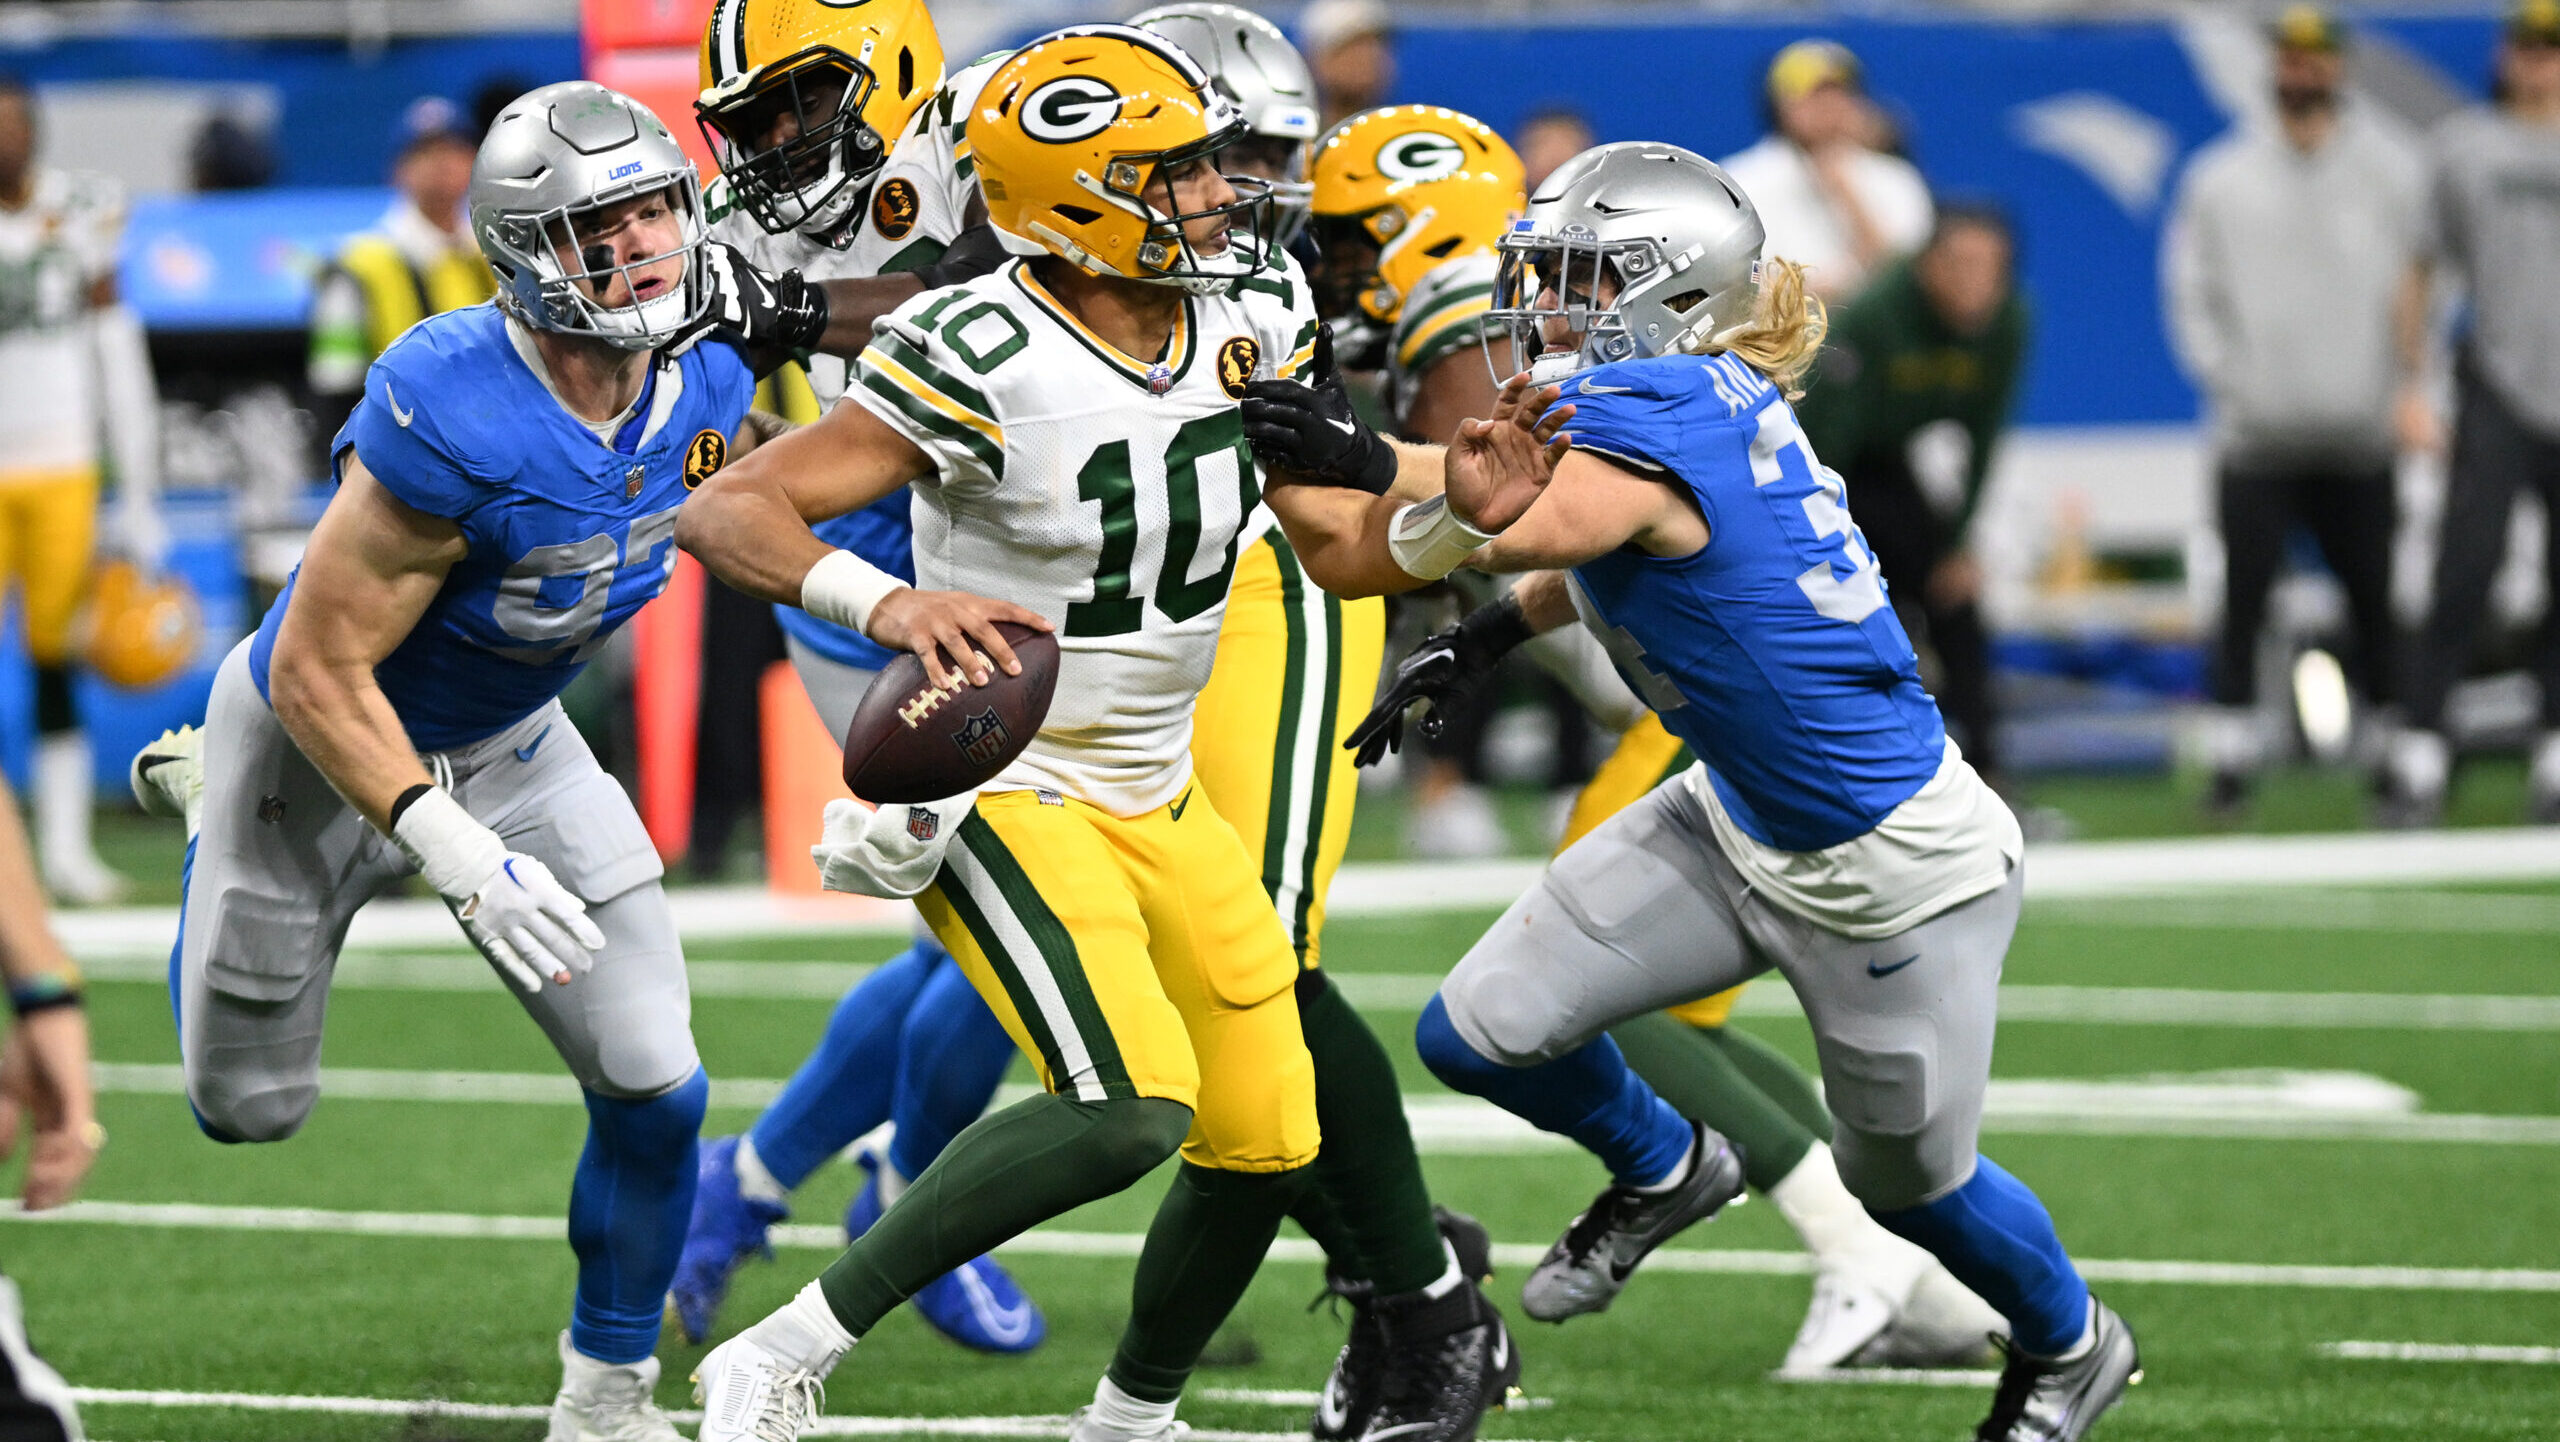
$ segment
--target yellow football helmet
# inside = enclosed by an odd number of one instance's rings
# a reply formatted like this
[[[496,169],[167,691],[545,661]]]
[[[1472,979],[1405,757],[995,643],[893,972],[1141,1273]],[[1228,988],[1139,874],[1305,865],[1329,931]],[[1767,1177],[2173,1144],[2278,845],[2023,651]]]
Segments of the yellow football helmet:
[[[1314,228],[1327,264],[1315,280],[1318,309],[1338,327],[1337,345],[1353,348],[1364,338],[1373,346],[1395,322],[1406,297],[1426,273],[1447,259],[1494,250],[1507,226],[1526,206],[1524,165],[1509,145],[1484,123],[1445,107],[1410,105],[1375,108],[1344,119],[1317,142],[1312,169]]]
[[[85,621],[85,653],[90,670],[111,684],[130,689],[154,686],[170,678],[193,658],[201,638],[201,611],[194,592],[183,580],[173,575],[147,577],[129,561],[114,560],[98,568]]]
[[[697,116],[737,203],[770,233],[830,231],[854,212],[897,135],[943,80],[944,55],[934,23],[920,0],[715,0],[700,48]]]
[[[1237,199],[1205,210],[1178,211],[1167,183],[1150,199],[1147,190],[1171,169],[1211,156],[1247,133],[1246,117],[1191,57],[1161,35],[1120,25],[1086,25],[1059,30],[1026,45],[988,79],[970,127],[980,184],[993,223],[1016,254],[1055,254],[1083,270],[1208,293],[1262,268],[1263,252],[1248,237],[1269,232],[1271,193],[1265,183],[1230,177]],[[1221,213],[1235,217],[1225,249],[1203,256],[1185,235],[1186,224]]]

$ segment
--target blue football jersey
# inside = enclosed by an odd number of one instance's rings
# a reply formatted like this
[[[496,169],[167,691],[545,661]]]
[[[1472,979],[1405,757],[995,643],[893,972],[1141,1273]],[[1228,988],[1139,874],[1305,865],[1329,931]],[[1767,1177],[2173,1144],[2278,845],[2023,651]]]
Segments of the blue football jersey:
[[[1878,567],[1847,511],[1842,481],[1815,458],[1788,403],[1765,378],[1732,357],[1666,356],[1595,367],[1564,385],[1574,446],[1688,487],[1710,528],[1710,543],[1687,558],[1659,558],[1626,546],[1574,569],[1578,603],[1628,682],[1707,765],[1717,795],[1744,833],[1764,844],[1795,853],[1824,849],[1866,834],[1934,777],[1944,759],[1945,733],[1939,710],[1920,682],[1914,650],[1889,603]]]
[[[739,350],[716,340],[695,345],[679,358],[658,357],[635,415],[610,446],[566,410],[518,354],[494,303],[430,317],[408,331],[369,368],[363,397],[332,444],[333,465],[352,449],[382,486],[409,506],[456,523],[469,547],[406,639],[376,669],[377,680],[418,749],[435,752],[468,744],[502,731],[557,696],[618,628],[662,590],[674,567],[677,512],[691,488],[719,466],[751,400],[755,379]],[[274,637],[293,592],[290,581],[265,618],[251,652],[253,674],[263,695]]]
[[[812,528],[821,541],[851,552],[872,565],[912,584],[915,578],[912,545],[911,495],[905,486],[867,507],[817,523]],[[774,613],[784,632],[822,657],[856,669],[876,671],[886,666],[894,654],[856,631],[815,617],[797,606],[777,605]]]

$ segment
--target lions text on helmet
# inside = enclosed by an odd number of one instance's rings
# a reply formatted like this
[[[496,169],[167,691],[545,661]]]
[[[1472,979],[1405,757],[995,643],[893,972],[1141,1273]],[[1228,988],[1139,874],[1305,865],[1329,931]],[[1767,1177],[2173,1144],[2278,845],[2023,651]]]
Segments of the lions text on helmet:
[[[1754,206],[1721,168],[1689,151],[1656,142],[1630,142],[1596,147],[1559,168],[1530,199],[1528,212],[1503,238],[1485,354],[1496,376],[1528,368],[1535,380],[1550,383],[1591,367],[1636,357],[1736,349],[1762,329],[1763,229]],[[1811,353],[1771,372],[1774,379],[1791,380]],[[1797,296],[1796,309],[1802,311],[1801,284],[1782,288]],[[1798,338],[1804,326],[1778,326]]]
[[[1064,29],[1027,45],[987,80],[971,135],[990,218],[1014,254],[1058,256],[1086,272],[1211,294],[1265,268],[1267,247],[1245,238],[1271,235],[1270,184],[1219,171],[1220,154],[1248,132],[1243,115],[1190,56],[1154,33],[1120,25],[1093,25]]]
[[[498,278],[500,304],[529,326],[632,350],[649,350],[675,339],[699,318],[711,295],[703,273],[704,218],[698,177],[665,127],[643,105],[598,84],[572,80],[534,90],[507,107],[493,123],[475,164],[469,200],[473,229]]]
[[[899,133],[945,78],[942,45],[922,0],[873,0],[851,7],[834,0],[719,0],[712,8],[699,56],[700,92],[695,111],[734,200],[768,232],[831,235],[849,228]]]

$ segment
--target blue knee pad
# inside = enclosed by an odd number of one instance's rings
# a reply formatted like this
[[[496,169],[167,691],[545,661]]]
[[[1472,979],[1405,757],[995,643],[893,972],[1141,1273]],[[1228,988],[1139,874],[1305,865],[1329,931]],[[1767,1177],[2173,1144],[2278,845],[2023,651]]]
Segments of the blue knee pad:
[[[569,1238],[580,1264],[570,1331],[572,1345],[581,1355],[612,1364],[633,1364],[652,1355],[658,1339],[666,1295],[686,1237],[697,1173],[699,1133],[708,1097],[708,1073],[699,1068],[674,1090],[642,1101],[585,1094],[591,1124],[573,1184],[568,1221]]]
[[[1604,1161],[1618,1183],[1634,1186],[1652,1185],[1669,1177],[1691,1145],[1696,1130],[1632,1071],[1613,1040],[1604,1035],[1560,1057],[1526,1067],[1509,1067],[1479,1054],[1453,1026],[1442,998],[1436,993],[1423,1011],[1416,1030],[1417,1050],[1432,1072],[1453,1089],[1483,1097],[1546,1130],[1572,1138]]]
[[[2089,1297],[2087,1287],[2061,1245],[2047,1210],[2031,1190],[1986,1157],[1978,1159],[1974,1176],[1955,1190],[1920,1206],[1872,1214],[1881,1225],[1937,1256],[1947,1269],[2010,1321],[2016,1344],[2031,1356],[2055,1357],[2077,1342],[2086,1327]]]
[[[759,1160],[784,1189],[796,1188],[820,1164],[889,1118],[899,1036],[922,988],[948,957],[937,944],[921,941],[876,969],[839,1001],[817,1045],[749,1130]]]
[[[1014,1042],[956,962],[934,945],[942,961],[923,986],[901,1032],[890,1115],[897,1126],[889,1150],[889,1163],[905,1178],[918,1177],[958,1133],[983,1115],[1016,1052]]]

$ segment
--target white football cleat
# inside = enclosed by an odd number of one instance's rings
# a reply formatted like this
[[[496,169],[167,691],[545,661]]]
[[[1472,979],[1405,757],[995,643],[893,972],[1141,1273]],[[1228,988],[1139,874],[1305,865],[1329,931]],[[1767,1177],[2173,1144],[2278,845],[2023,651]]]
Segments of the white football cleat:
[[[1191,1433],[1190,1424],[1180,1421],[1168,1421],[1161,1429],[1140,1434],[1109,1426],[1093,1417],[1094,1407],[1079,1407],[1071,1416],[1067,1438],[1069,1442],[1175,1442]]]
[[[1891,1325],[1855,1356],[1850,1365],[1901,1368],[1968,1367],[1986,1365],[1997,1356],[1991,1337],[2009,1335],[2009,1322],[1933,1259]]]
[[[200,805],[204,786],[201,756],[202,733],[189,724],[166,732],[134,755],[129,765],[128,780],[135,798],[147,815],[172,819],[190,820]]]
[[[1779,1370],[1781,1376],[1817,1374],[1846,1364],[1894,1324],[1897,1309],[1892,1298],[1867,1280],[1848,1271],[1825,1270],[1816,1273],[1809,1308]]]
[[[681,1435],[654,1402],[654,1390],[660,1375],[660,1362],[653,1356],[632,1364],[609,1364],[576,1353],[565,1330],[558,1340],[565,1375],[552,1407],[546,1442],[685,1442]]]
[[[818,1374],[787,1362],[742,1332],[714,1349],[703,1358],[692,1375],[695,1399],[705,1410],[698,1434],[699,1442],[794,1442],[823,1406],[823,1378]]]

